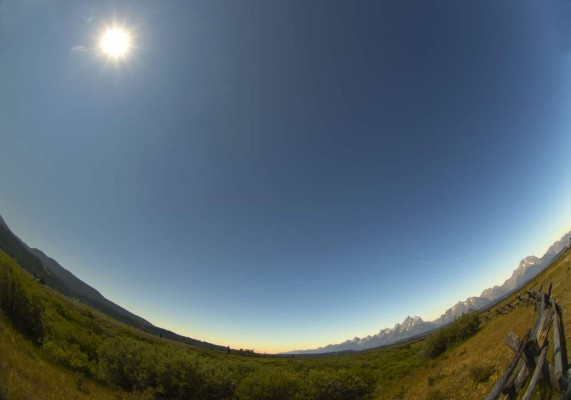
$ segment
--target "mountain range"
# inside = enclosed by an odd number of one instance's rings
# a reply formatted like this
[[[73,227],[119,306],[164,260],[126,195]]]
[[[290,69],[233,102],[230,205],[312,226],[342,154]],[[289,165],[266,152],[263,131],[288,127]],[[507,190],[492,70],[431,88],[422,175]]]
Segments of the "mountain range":
[[[367,336],[363,338],[356,337],[337,344],[330,344],[316,349],[298,350],[291,351],[282,354],[308,354],[335,353],[351,351],[359,351],[392,344],[427,333],[451,322],[466,312],[473,310],[480,310],[519,289],[542,271],[567,248],[571,239],[571,232],[567,232],[559,241],[552,244],[542,257],[528,256],[521,261],[510,277],[500,286],[496,286],[484,290],[480,296],[473,296],[457,303],[448,309],[437,319],[433,321],[425,321],[417,316],[412,317],[407,316],[402,323],[398,323],[392,328],[384,328],[376,334]]]

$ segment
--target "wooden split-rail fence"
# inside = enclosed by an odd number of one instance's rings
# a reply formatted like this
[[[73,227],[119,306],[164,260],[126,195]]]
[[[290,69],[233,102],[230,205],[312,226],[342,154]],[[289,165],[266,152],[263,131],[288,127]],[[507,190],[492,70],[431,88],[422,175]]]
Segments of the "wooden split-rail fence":
[[[526,291],[527,296],[518,296],[518,304],[533,304],[539,312],[535,325],[521,338],[510,332],[503,342],[514,352],[514,356],[504,373],[489,393],[485,400],[522,398],[526,400],[530,399],[536,390],[541,378],[553,388],[559,399],[571,400],[571,384],[569,377],[565,339],[561,315],[561,307],[551,295],[552,284],[550,283],[547,292],[531,289]],[[548,360],[548,352],[552,345],[552,361]],[[548,339],[551,330],[552,336],[552,344]]]
[[[528,305],[530,301],[529,297],[525,295],[520,294],[513,300],[509,303],[499,308],[487,310],[481,317],[481,321],[484,325],[497,316],[506,314],[518,307],[522,305]]]

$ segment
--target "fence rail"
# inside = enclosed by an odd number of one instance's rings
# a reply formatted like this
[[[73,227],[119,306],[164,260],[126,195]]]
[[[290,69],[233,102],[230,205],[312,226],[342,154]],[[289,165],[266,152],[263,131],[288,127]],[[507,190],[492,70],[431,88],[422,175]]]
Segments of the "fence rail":
[[[513,358],[503,374],[489,393],[485,400],[495,400],[500,398],[512,400],[518,398],[529,400],[536,390],[538,383],[542,379],[550,385],[558,394],[560,399],[571,400],[571,384],[569,380],[565,339],[561,317],[561,307],[551,295],[552,284],[550,282],[547,292],[543,292],[541,287],[537,290],[530,288],[525,295],[520,295],[512,302],[483,318],[487,321],[497,315],[507,312],[517,306],[524,304],[532,304],[538,311],[538,316],[534,326],[521,338],[513,333],[508,334],[504,342],[514,353]],[[552,332],[552,361],[548,360],[549,348],[550,344],[548,339],[550,331]]]

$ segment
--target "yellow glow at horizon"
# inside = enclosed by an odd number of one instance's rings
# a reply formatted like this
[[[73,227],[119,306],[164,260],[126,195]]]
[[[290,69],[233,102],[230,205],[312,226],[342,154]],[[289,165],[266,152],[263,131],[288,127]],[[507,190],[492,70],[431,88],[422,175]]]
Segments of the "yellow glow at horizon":
[[[128,32],[120,28],[108,28],[103,34],[100,40],[100,47],[104,53],[110,57],[114,58],[118,58],[123,57],[127,54],[131,46],[131,40],[130,36]]]

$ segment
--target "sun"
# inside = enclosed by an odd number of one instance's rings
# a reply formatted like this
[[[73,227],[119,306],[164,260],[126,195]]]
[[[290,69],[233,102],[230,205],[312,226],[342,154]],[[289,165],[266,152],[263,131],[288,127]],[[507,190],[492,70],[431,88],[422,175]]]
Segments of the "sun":
[[[101,37],[99,45],[102,51],[108,56],[112,58],[120,58],[126,56],[128,52],[131,47],[131,38],[129,33],[125,30],[121,28],[107,28],[103,33]]]

